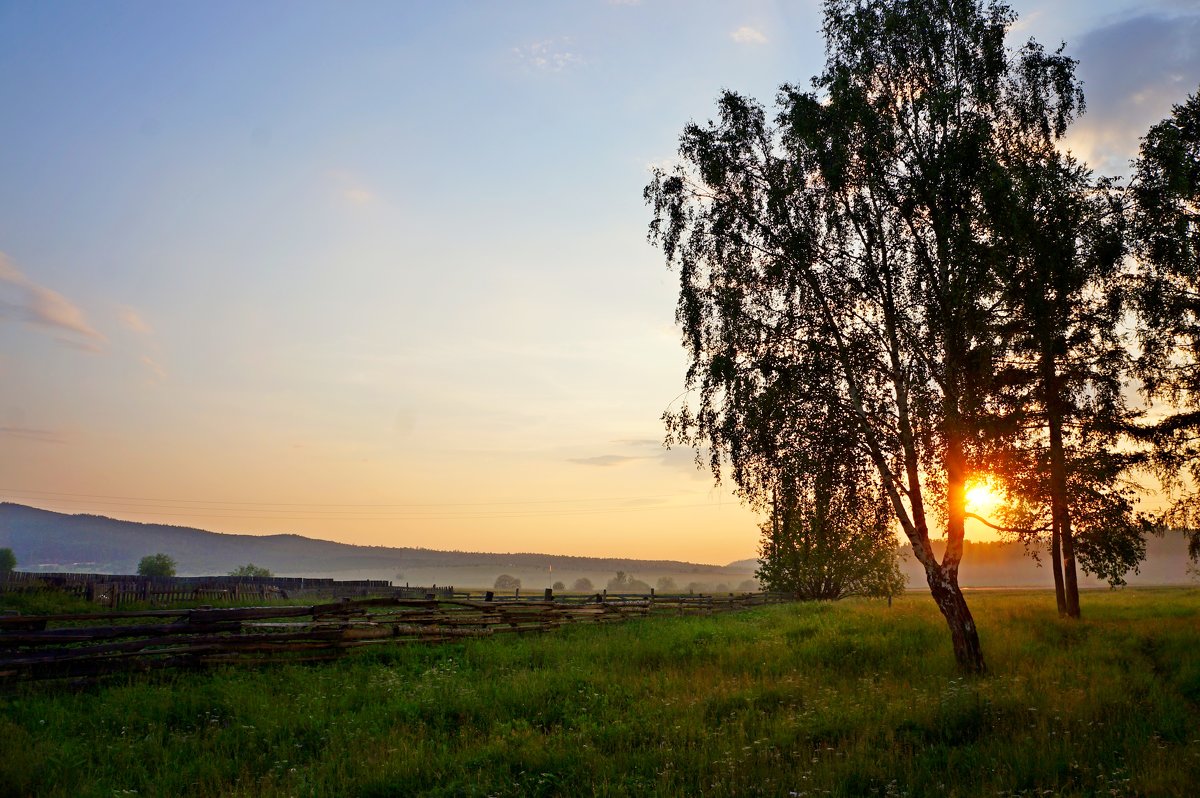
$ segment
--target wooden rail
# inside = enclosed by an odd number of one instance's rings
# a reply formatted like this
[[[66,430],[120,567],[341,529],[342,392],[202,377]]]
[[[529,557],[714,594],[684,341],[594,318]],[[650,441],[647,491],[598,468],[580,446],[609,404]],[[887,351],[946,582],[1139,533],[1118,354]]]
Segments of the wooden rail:
[[[346,600],[318,605],[116,611],[49,616],[0,615],[0,681],[55,678],[89,678],[121,671],[219,664],[248,664],[333,658],[354,647],[437,642],[515,633],[540,633],[574,623],[609,623],[654,614],[712,613],[746,608],[787,599],[776,594],[742,594],[724,597],[684,595],[660,596],[583,596],[544,600],[414,599],[394,597]]]

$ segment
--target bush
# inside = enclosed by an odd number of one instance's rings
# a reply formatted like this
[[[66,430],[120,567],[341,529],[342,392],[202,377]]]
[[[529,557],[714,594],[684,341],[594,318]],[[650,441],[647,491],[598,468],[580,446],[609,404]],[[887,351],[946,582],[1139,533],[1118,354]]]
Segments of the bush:
[[[674,579],[668,576],[658,578],[656,585],[657,592],[662,593],[674,593],[678,592],[678,587]]]
[[[15,569],[17,562],[15,555],[11,548],[5,547],[0,549],[0,574],[7,574],[11,572]]]
[[[494,585],[494,590],[518,590],[521,586],[521,580],[508,574],[502,574],[496,578]]]
[[[557,592],[564,591],[565,589],[565,584],[561,581],[555,581],[552,586],[552,589]]]
[[[586,593],[594,591],[594,586],[590,579],[582,577],[573,582],[572,591]]]
[[[138,575],[150,577],[169,577],[175,575],[177,563],[172,557],[161,552],[141,558],[137,568]]]
[[[270,577],[274,575],[268,568],[257,566],[252,563],[248,563],[232,570],[229,575],[235,577]]]

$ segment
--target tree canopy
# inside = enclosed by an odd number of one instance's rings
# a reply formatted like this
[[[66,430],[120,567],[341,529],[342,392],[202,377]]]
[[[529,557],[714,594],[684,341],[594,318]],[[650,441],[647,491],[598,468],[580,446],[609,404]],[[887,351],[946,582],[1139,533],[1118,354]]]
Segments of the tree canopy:
[[[169,577],[175,575],[177,564],[173,558],[163,552],[142,557],[138,564],[137,571],[139,575],[150,577]]]
[[[657,172],[645,195],[654,212],[649,232],[681,277],[677,315],[691,362],[685,380],[699,402],[667,412],[668,441],[709,448],[713,472],[719,479],[725,465],[745,497],[759,502],[791,434],[808,426],[805,382],[823,360],[834,367],[838,411],[856,424],[858,448],[874,467],[883,496],[925,570],[931,593],[946,618],[959,664],[968,671],[984,669],[976,628],[957,581],[964,540],[966,482],[986,469],[997,395],[999,306],[1011,257],[994,235],[995,217],[1015,195],[995,190],[1020,153],[1050,152],[1080,108],[1082,97],[1072,59],[1031,42],[1013,51],[1004,39],[1016,16],[1004,3],[926,0],[829,0],[825,5],[826,66],[810,92],[784,84],[772,119],[758,102],[729,91],[719,97],[717,121],[684,128],[677,169]],[[929,542],[932,526],[939,525],[948,544],[940,561]]]
[[[521,586],[521,579],[508,574],[501,574],[495,579],[494,586],[494,590],[519,590]]]
[[[1191,530],[1189,551],[1194,560],[1200,556],[1200,461],[1200,90],[1175,107],[1170,116],[1152,127],[1142,141],[1131,186],[1135,246],[1140,269],[1133,293],[1138,306],[1140,355],[1136,366],[1148,396],[1167,399],[1178,411],[1156,425],[1149,439],[1156,445],[1156,465],[1174,499],[1163,518],[1167,524]],[[1191,475],[1190,486],[1180,476]]]

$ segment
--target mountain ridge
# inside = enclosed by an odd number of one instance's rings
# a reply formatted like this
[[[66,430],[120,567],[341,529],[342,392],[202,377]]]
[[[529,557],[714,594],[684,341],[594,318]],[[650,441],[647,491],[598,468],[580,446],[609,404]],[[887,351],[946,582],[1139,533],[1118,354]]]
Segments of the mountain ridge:
[[[719,581],[752,576],[753,567],[742,567],[746,560],[730,566],[671,560],[647,560],[625,557],[590,557],[532,552],[478,552],[412,547],[372,546],[337,542],[290,533],[263,535],[215,532],[188,526],[128,521],[91,513],[68,514],[5,501],[0,504],[0,546],[12,547],[23,569],[131,573],[142,556],[161,551],[176,559],[180,575],[223,573],[247,561],[259,564],[281,575],[360,577],[367,571],[386,579],[433,576],[437,573],[492,570],[490,578],[477,584],[489,584],[499,572],[558,573],[571,579],[594,574],[608,578],[620,569],[645,579],[665,575],[711,576]],[[439,584],[450,581],[442,575]]]

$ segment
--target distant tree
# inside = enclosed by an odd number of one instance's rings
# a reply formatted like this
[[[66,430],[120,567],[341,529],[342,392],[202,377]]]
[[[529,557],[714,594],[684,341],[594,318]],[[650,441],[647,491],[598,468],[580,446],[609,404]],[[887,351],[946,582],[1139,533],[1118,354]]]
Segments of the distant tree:
[[[517,590],[521,587],[521,580],[508,574],[502,574],[496,578],[493,589],[502,591]]]
[[[738,585],[738,592],[749,593],[757,592],[759,589],[758,583],[752,579],[746,579]]]
[[[270,577],[274,575],[268,568],[257,566],[252,563],[248,563],[232,570],[228,575],[236,577]]]
[[[807,419],[803,429],[785,437],[786,449],[775,457],[772,471],[763,470],[766,477],[773,480],[768,519],[761,526],[758,580],[767,590],[790,593],[807,600],[836,600],[852,595],[891,596],[903,589],[894,524],[884,492],[878,488],[877,470],[864,454],[860,422],[842,411],[833,370],[822,363],[823,353],[813,353],[810,368],[803,374],[807,389],[790,404]]]
[[[556,591],[556,592],[565,590],[565,583],[561,581],[555,581],[552,586],[552,590]]]
[[[677,584],[673,578],[669,576],[665,576],[658,579],[656,585],[657,592],[666,594],[678,592]]]
[[[576,592],[588,593],[594,591],[594,586],[590,579],[584,577],[576,579],[572,586],[572,590]]]
[[[615,577],[609,580],[606,587],[609,592],[618,593],[650,593],[650,585],[644,581],[633,578],[631,575],[623,571],[617,571]]]
[[[876,492],[867,491],[868,497],[858,495],[859,489],[870,485],[829,487],[833,479],[815,478],[814,485],[795,485],[789,493],[780,493],[770,519],[761,526],[763,537],[760,549],[760,567],[755,574],[765,590],[792,593],[807,600],[837,600],[851,595],[890,596],[903,592],[905,581],[899,569],[897,544],[888,509]]]
[[[140,559],[137,569],[138,575],[152,577],[169,577],[175,575],[177,563],[172,557],[163,553],[157,553],[152,555],[148,555]]]
[[[0,574],[6,575],[10,573],[15,569],[17,562],[14,552],[11,548],[5,547],[0,549]]]

